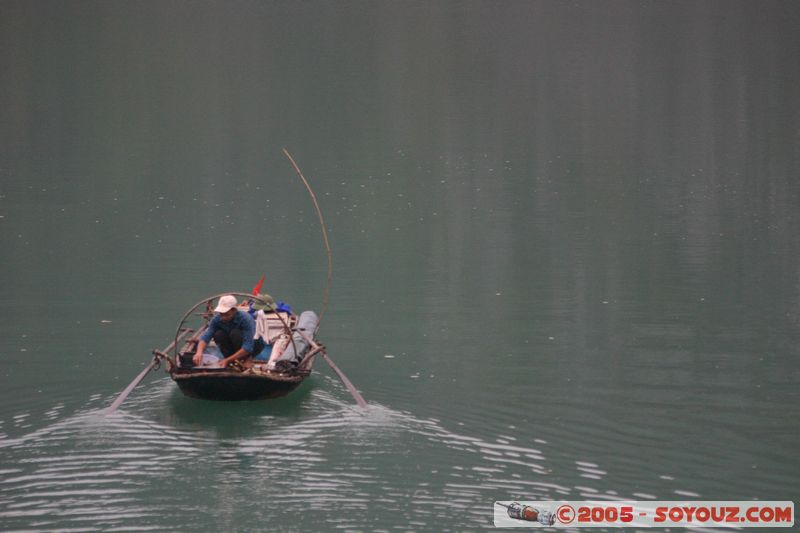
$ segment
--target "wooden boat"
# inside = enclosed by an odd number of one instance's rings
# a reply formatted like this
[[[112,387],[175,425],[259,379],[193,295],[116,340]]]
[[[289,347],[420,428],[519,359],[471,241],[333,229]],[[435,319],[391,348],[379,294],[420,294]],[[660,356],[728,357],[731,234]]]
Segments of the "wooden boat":
[[[212,364],[195,367],[191,360],[201,336],[206,330],[213,315],[211,301],[228,294],[244,297],[249,301],[260,298],[250,294],[233,292],[217,295],[204,299],[187,311],[178,325],[174,340],[163,350],[153,350],[154,358],[117,397],[105,411],[107,415],[113,413],[150,371],[159,367],[162,362],[166,362],[169,374],[186,396],[214,400],[256,400],[283,397],[299,386],[310,373],[314,358],[319,354],[337,375],[360,407],[367,408],[366,402],[350,381],[331,359],[324,346],[316,342],[316,332],[327,307],[332,277],[332,255],[325,225],[316,196],[294,160],[287,150],[282,150],[289,160],[311,196],[320,224],[327,257],[327,279],[320,317],[308,310],[296,316],[290,312],[281,312],[276,308],[273,317],[276,326],[286,338],[283,342],[288,343],[277,352],[281,354],[275,368],[259,357],[243,363],[237,361],[225,368],[216,367]],[[189,320],[199,318],[201,323],[195,327],[190,327]],[[263,276],[257,287],[263,282]]]
[[[213,315],[212,302],[223,294],[204,299],[188,310],[178,326],[175,339],[165,351],[155,350],[155,355],[167,361],[167,372],[186,396],[203,399],[232,401],[273,399],[287,395],[301,384],[310,374],[314,358],[325,348],[316,341],[316,315],[308,311],[298,316],[286,310],[271,312],[261,317],[271,324],[274,335],[269,337],[284,339],[284,351],[275,368],[267,364],[273,345],[269,343],[264,351],[255,358],[233,363],[224,369],[216,367],[214,354],[219,351],[211,340],[202,366],[195,366],[192,360],[200,338],[206,330]],[[249,311],[249,306],[257,297],[243,293],[224,293],[244,297],[244,304],[239,306],[240,310]],[[188,327],[187,323],[193,318],[202,320],[199,327]]]

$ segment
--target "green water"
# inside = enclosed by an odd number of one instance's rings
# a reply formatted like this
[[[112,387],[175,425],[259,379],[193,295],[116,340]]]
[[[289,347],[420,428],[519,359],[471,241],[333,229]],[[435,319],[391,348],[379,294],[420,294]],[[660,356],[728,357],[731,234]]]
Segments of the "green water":
[[[2,2],[0,8],[0,400],[0,531],[480,531],[491,529],[494,500],[615,499],[793,500],[799,495],[800,267],[800,68],[800,8],[792,2]],[[319,338],[371,405],[362,413],[322,360],[303,387],[283,400],[240,404],[185,399],[162,370],[146,380],[111,418],[101,412],[171,337],[183,312],[205,295],[248,290],[265,274],[265,289],[299,309],[319,309],[325,284],[325,253],[311,201],[280,149],[290,149],[316,191],[330,231],[335,279]]]

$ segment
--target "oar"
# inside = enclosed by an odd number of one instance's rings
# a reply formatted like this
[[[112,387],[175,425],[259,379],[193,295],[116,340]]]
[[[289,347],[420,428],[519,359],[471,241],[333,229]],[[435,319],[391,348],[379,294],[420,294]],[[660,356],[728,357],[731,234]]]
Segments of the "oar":
[[[298,366],[302,368],[310,364],[310,360],[318,354],[321,354],[327,363],[335,372],[351,394],[359,407],[364,408],[368,406],[366,402],[349,379],[335,364],[327,353],[324,346],[317,343],[302,331],[296,328],[295,332],[299,334],[313,349],[302,359]]]
[[[327,363],[339,377],[353,397],[360,408],[367,408],[367,403],[346,376],[335,364],[324,350],[320,352]]]
[[[160,351],[154,349],[154,358],[150,363],[120,394],[114,401],[104,412],[105,416],[113,413],[124,401],[127,397],[144,378],[148,372],[158,365],[161,360],[183,337],[194,330],[188,328],[183,330],[177,338],[164,349]]]
[[[104,414],[108,415],[114,412],[124,401],[133,390],[144,378],[150,370],[154,368],[158,362],[158,358],[154,358],[148,366],[130,383],[126,389],[124,389],[111,405],[105,410]]]

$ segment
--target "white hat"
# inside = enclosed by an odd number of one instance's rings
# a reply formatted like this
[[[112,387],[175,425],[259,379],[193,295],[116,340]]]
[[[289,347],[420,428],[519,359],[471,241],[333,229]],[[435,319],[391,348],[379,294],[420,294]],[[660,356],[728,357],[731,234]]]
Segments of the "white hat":
[[[232,295],[225,295],[220,298],[217,306],[213,311],[219,313],[224,313],[237,306],[237,302],[236,298]]]

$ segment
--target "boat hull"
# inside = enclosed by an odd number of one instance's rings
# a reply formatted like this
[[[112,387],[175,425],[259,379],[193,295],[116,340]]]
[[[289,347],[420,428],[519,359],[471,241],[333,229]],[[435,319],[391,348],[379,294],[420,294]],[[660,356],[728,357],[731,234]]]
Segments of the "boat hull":
[[[277,374],[269,375],[265,373],[253,374],[223,370],[219,371],[199,371],[176,372],[171,376],[185,395],[193,398],[222,401],[240,401],[273,399],[287,395],[299,386],[306,377],[301,375],[290,376]]]

